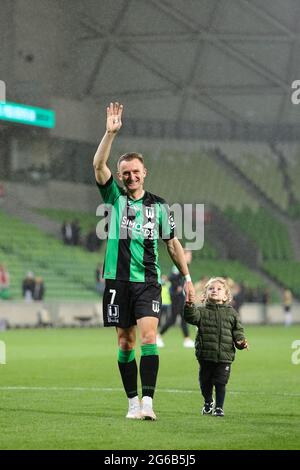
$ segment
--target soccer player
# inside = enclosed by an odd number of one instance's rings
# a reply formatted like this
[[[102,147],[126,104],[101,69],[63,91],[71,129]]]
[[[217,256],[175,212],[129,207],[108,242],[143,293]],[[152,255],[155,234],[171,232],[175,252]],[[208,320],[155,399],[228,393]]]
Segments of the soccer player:
[[[107,107],[106,130],[94,157],[95,178],[104,202],[110,207],[110,217],[104,269],[104,276],[106,284],[103,299],[103,310],[104,326],[116,326],[119,350],[118,364],[124,388],[130,403],[126,418],[156,420],[152,402],[154,394],[159,365],[158,351],[156,343],[156,338],[161,302],[160,268],[158,261],[158,240],[159,236],[165,240],[171,258],[185,278],[186,299],[190,302],[194,302],[194,290],[182,247],[174,232],[175,225],[164,200],[144,189],[144,181],[147,174],[142,155],[138,153],[128,153],[120,157],[117,166],[117,178],[122,183],[123,189],[117,185],[107,164],[113,141],[122,125],[123,106],[116,102]],[[138,374],[135,356],[136,330],[138,330],[141,346],[140,373],[142,389],[142,401],[139,403],[137,381]]]
[[[199,381],[202,394],[204,398],[204,405],[202,411],[202,415],[212,415],[218,417],[224,417],[223,405],[225,398],[225,389],[230,376],[231,364],[235,356],[235,348],[240,349],[248,349],[248,344],[238,314],[231,306],[232,295],[226,280],[220,277],[209,279],[205,286],[203,297],[206,305],[197,307],[192,303],[186,302],[184,309],[184,317],[187,323],[198,326],[198,331],[195,342],[196,356],[199,363]],[[216,398],[216,405],[213,399],[213,388],[215,388]]]

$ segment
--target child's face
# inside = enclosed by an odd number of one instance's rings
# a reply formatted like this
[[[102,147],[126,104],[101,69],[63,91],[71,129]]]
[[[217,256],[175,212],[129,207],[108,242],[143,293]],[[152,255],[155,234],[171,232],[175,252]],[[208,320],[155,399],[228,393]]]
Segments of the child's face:
[[[207,287],[207,299],[211,302],[218,304],[223,304],[227,299],[226,291],[224,286],[221,282],[217,281],[216,281],[212,283]]]

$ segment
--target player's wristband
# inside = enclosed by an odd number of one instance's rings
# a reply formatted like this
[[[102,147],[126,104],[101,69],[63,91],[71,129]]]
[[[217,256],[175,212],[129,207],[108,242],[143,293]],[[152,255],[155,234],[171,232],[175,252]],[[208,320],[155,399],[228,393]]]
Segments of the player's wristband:
[[[188,274],[184,276],[185,281],[187,282],[191,282],[192,281],[191,278],[190,274]]]

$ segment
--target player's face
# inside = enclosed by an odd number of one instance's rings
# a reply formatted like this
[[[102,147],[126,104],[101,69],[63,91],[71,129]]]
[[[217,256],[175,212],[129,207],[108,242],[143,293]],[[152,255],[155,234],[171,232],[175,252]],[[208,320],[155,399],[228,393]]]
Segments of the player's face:
[[[122,161],[119,167],[118,176],[123,183],[126,188],[129,192],[135,192],[138,190],[143,188],[144,180],[146,176],[146,170],[142,162],[138,159],[134,159],[130,161]]]
[[[208,286],[207,291],[207,296],[208,300],[214,303],[219,304],[226,302],[227,298],[226,291],[224,286],[221,282],[217,281],[215,281]]]

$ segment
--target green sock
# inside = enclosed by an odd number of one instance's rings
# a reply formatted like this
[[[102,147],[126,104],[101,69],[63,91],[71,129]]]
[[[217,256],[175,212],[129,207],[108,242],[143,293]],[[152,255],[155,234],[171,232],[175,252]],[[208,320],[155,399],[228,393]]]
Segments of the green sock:
[[[142,396],[149,396],[153,398],[155,390],[156,385],[156,381],[159,367],[159,362],[158,349],[156,344],[146,344],[141,346],[140,374],[141,378],[142,388]]]
[[[118,364],[123,384],[126,394],[128,398],[132,398],[138,395],[137,384],[137,366],[135,358],[135,349],[126,351],[119,349],[118,358]]]

